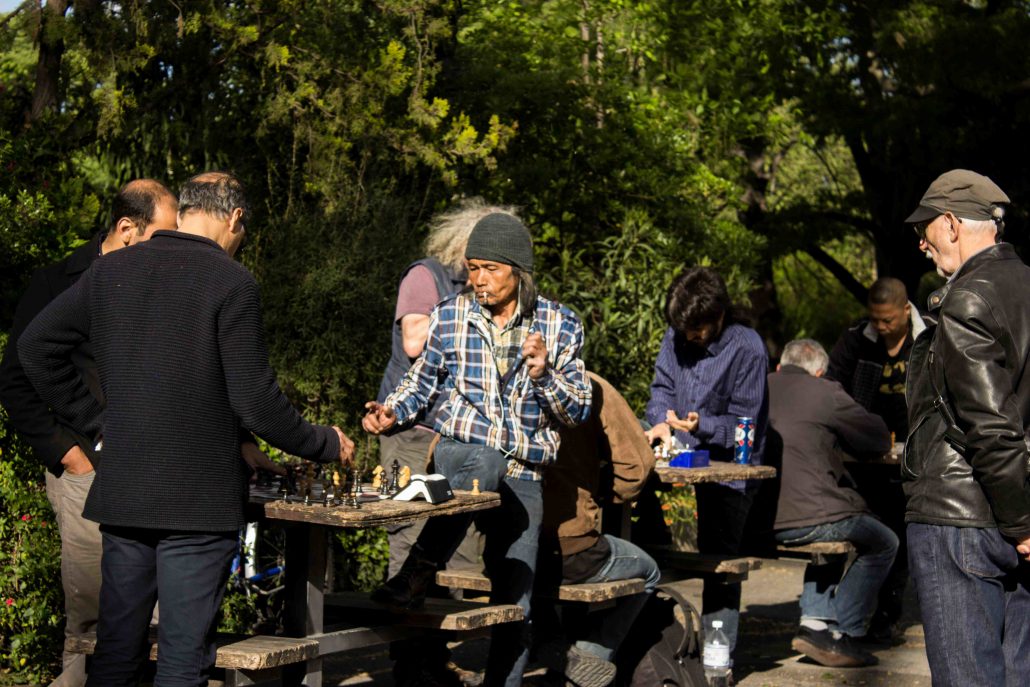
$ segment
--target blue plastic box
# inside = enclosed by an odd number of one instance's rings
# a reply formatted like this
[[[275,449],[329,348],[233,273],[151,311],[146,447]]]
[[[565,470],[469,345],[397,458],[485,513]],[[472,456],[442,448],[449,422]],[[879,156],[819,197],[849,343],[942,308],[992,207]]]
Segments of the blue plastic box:
[[[688,449],[677,454],[669,463],[669,467],[683,467],[687,468],[696,467],[706,467],[710,465],[709,450],[696,450]]]

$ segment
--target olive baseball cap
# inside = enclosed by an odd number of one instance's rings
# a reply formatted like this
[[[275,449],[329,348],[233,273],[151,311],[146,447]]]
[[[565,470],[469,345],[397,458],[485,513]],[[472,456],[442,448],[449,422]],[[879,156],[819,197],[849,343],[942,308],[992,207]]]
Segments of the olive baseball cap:
[[[961,218],[977,220],[1001,219],[1002,213],[997,205],[1010,203],[1009,198],[990,178],[968,170],[956,169],[944,173],[931,183],[921,199],[917,208],[904,222],[909,223],[916,223],[928,221],[948,211]]]

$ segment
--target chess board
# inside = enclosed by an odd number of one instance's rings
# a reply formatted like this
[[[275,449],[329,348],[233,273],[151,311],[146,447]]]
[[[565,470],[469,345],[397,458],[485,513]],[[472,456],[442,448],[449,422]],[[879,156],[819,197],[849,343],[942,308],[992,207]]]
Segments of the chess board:
[[[252,486],[250,496],[251,502],[263,505],[265,518],[339,527],[371,527],[412,522],[435,516],[480,511],[500,505],[500,495],[495,492],[482,492],[478,494],[463,490],[454,490],[454,499],[440,504],[431,504],[424,501],[395,501],[389,498],[382,498],[370,485],[363,485],[364,494],[359,498],[357,507],[345,505],[325,505],[321,484],[313,485],[309,504],[305,505],[304,498],[293,494],[287,495],[285,501],[276,487]]]

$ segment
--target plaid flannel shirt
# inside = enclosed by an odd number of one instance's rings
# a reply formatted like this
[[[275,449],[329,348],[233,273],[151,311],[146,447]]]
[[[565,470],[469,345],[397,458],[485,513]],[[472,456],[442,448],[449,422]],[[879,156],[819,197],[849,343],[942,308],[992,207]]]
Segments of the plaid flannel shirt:
[[[535,330],[543,336],[548,353],[549,368],[540,380],[531,380],[521,358],[504,386],[491,352],[489,325],[478,302],[463,293],[442,301],[431,314],[425,349],[384,404],[395,410],[399,424],[409,424],[443,392],[449,394],[437,416],[434,428],[442,435],[465,443],[491,446],[509,456],[508,477],[541,481],[545,467],[556,459],[560,426],[574,426],[589,418],[591,390],[580,355],[583,339],[583,327],[574,313],[560,304],[538,297],[534,316],[525,334]]]

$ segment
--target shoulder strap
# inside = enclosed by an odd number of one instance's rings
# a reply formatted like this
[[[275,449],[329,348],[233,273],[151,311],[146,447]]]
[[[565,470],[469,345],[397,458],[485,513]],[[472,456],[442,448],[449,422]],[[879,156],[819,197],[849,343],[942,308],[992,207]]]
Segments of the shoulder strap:
[[[700,654],[700,633],[702,626],[700,614],[689,600],[678,591],[670,586],[660,586],[659,591],[674,600],[682,609],[684,613],[687,627],[680,645],[677,649],[675,655],[679,658],[689,655]]]

